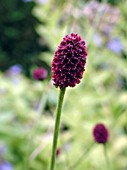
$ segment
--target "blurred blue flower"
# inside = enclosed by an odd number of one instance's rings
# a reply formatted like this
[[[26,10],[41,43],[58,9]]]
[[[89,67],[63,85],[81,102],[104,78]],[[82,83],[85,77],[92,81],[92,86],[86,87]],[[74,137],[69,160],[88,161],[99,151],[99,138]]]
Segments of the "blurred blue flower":
[[[93,40],[96,46],[101,47],[102,45],[102,39],[100,35],[99,34],[95,34],[93,38]]]
[[[109,64],[105,63],[102,63],[100,66],[101,69],[106,70],[110,68]]]
[[[64,144],[63,149],[67,152],[70,150],[71,146],[69,143],[65,143],[67,144]]]
[[[37,0],[38,3],[43,4],[45,4],[49,1],[47,0]]]
[[[109,49],[114,52],[117,53],[121,53],[121,52],[123,49],[123,45],[119,39],[118,38],[114,38],[110,40],[107,44],[108,49]]]
[[[13,169],[12,165],[8,162],[5,162],[5,161],[1,163],[0,166],[0,170],[13,170]]]
[[[35,0],[35,2],[42,4],[45,4],[49,1],[47,0]],[[32,0],[21,0],[26,3],[29,2],[34,1]]]
[[[112,32],[113,28],[113,26],[111,25],[106,25],[108,26],[104,29],[103,29],[102,33],[103,31],[104,36],[108,37],[108,35],[109,37]]]
[[[13,75],[17,75],[21,73],[22,71],[22,66],[19,64],[18,64],[11,66],[9,69],[9,74],[13,76]]]
[[[31,2],[33,0],[21,0],[24,2]]]
[[[6,147],[2,144],[0,144],[0,156],[2,156],[6,151]],[[1,89],[0,88],[0,90],[1,90]]]

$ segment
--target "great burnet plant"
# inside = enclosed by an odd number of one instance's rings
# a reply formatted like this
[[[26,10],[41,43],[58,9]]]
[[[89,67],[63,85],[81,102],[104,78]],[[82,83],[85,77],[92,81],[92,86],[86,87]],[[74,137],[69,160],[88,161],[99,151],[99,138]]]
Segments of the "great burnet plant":
[[[54,131],[53,140],[52,153],[50,170],[54,170],[56,153],[57,142],[59,129],[61,112],[65,91],[67,86],[73,87],[77,85],[75,84],[79,84],[84,72],[85,68],[87,52],[86,49],[85,41],[77,34],[72,33],[71,35],[66,35],[63,39],[55,53],[54,58],[52,62],[52,79],[54,83],[54,85],[60,89],[60,92],[57,106],[56,113],[55,127]]]

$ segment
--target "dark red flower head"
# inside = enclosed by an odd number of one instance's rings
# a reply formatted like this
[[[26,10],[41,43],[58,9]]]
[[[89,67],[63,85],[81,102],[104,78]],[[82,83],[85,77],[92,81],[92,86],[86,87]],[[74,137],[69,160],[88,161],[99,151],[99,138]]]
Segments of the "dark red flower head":
[[[65,36],[62,41],[58,47],[57,51],[55,53],[54,58],[52,62],[52,78],[54,82],[54,85],[61,88],[71,86],[69,87],[73,87],[77,84],[81,82],[80,81],[83,75],[83,73],[85,69],[86,59],[87,53],[85,43],[79,35],[77,34],[72,33],[70,36],[68,35]]]
[[[109,135],[108,129],[101,123],[99,124],[98,124],[94,127],[93,132],[94,139],[97,143],[101,143],[104,144],[108,141]]]
[[[48,74],[46,69],[39,67],[37,68],[33,71],[33,78],[36,80],[40,80],[41,81],[45,79],[45,77],[46,79]]]

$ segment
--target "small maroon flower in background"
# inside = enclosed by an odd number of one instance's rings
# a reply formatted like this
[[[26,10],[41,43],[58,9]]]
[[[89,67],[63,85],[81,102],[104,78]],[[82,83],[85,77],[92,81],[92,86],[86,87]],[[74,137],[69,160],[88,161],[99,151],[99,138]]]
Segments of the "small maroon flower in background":
[[[106,144],[109,138],[109,134],[108,130],[105,126],[105,125],[101,123],[99,124],[98,124],[94,127],[93,132],[94,139],[97,143]]]
[[[52,62],[52,80],[54,81],[54,85],[57,87],[63,88],[68,86],[73,87],[77,84],[81,82],[80,81],[83,75],[83,73],[85,69],[86,59],[87,53],[85,43],[79,35],[77,34],[72,33],[71,35],[66,35],[58,47],[57,51],[55,53],[54,58]]]
[[[48,74],[46,69],[40,67],[36,68],[33,72],[33,78],[36,80],[40,80],[41,81],[45,79],[46,79]]]
[[[56,157],[58,157],[60,155],[61,151],[60,147],[59,149],[58,147],[56,150]]]

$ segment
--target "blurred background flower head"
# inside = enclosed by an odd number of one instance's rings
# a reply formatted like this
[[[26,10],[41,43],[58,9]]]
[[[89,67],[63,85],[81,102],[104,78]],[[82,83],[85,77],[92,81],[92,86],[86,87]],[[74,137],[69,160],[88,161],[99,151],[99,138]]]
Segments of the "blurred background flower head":
[[[15,76],[21,73],[22,71],[22,66],[19,64],[18,64],[11,66],[9,69],[9,73],[11,76]]]
[[[93,133],[94,139],[97,143],[106,144],[108,141],[109,137],[109,133],[107,128],[104,124],[100,123],[99,123],[97,124],[96,124],[93,130]]]
[[[45,68],[39,67],[35,69],[34,68],[33,74],[33,78],[36,80],[42,81],[47,78],[48,74],[47,70]]]
[[[4,161],[0,163],[0,170],[14,170],[12,165],[8,162],[6,161]]]

